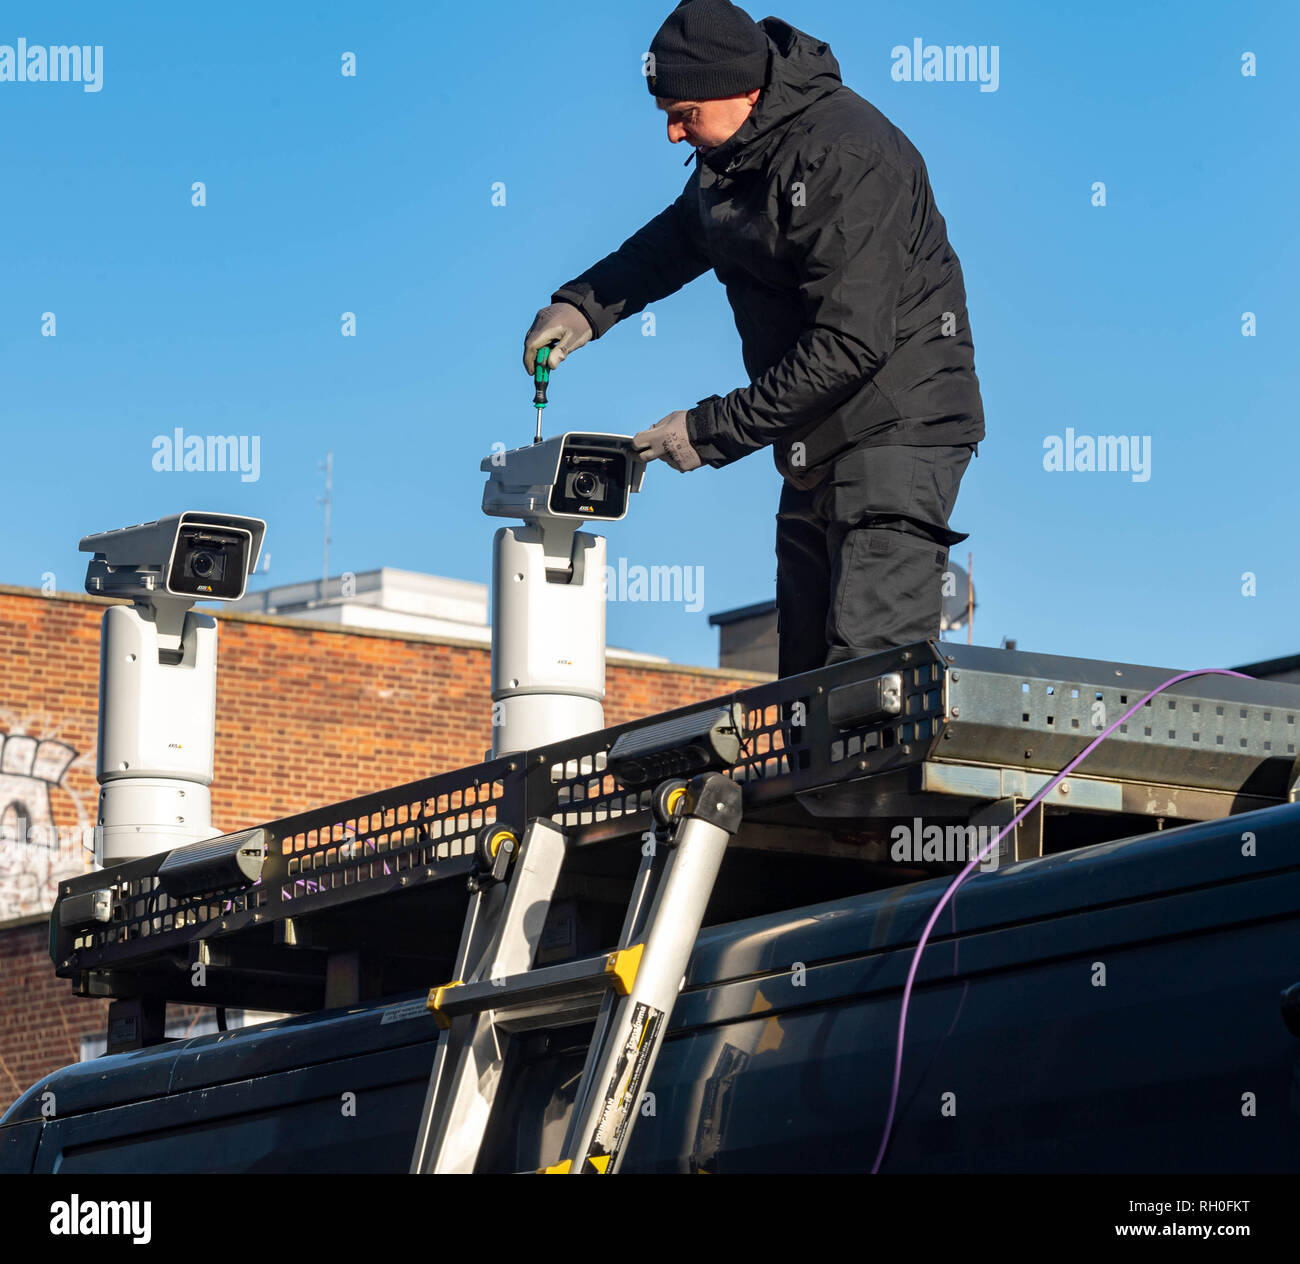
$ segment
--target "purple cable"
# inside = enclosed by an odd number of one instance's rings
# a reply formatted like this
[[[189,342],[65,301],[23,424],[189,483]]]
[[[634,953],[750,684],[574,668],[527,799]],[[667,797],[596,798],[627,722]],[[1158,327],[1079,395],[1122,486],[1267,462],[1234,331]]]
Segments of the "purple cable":
[[[958,874],[935,906],[916,945],[902,995],[893,1079],[887,1116],[880,1146],[871,1170],[872,1175],[878,1173],[891,1136],[900,1088],[903,1050],[907,1014],[913,986],[921,955],[939,915],[960,886],[991,849],[1035,807],[1118,727],[1149,701],[1167,688],[1184,680],[1204,675],[1217,674],[1250,680],[1255,678],[1229,669],[1200,669],[1181,673],[1170,678],[1144,696],[1087,745],[1080,753],[1029,801],[1026,805]]]

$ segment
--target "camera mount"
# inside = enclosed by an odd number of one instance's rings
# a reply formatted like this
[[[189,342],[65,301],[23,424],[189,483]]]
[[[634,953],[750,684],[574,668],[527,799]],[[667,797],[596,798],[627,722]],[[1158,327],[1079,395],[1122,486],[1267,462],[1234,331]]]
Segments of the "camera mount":
[[[85,584],[90,594],[128,598],[131,603],[110,605],[102,620],[97,779],[100,785],[95,862],[109,866],[219,835],[211,824],[210,793],[214,764],[217,628],[214,617],[191,609],[196,600],[232,601],[242,597],[260,551],[266,523],[259,519],[190,511],[146,523],[85,536],[79,550],[91,553]]]
[[[616,521],[626,516],[629,494],[640,490],[644,469],[629,436],[586,432],[569,432],[543,442],[489,456],[480,465],[489,476],[483,495],[483,511],[489,515],[524,519],[524,526],[501,527],[494,536],[492,662],[493,756],[535,747],[602,727],[605,680],[605,538],[579,529],[584,521]]]

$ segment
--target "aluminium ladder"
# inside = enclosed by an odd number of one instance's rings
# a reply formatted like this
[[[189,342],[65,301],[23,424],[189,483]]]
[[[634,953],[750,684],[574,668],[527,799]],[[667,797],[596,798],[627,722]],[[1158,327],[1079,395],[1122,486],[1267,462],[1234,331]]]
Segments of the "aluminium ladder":
[[[480,832],[478,852],[483,875],[471,879],[471,898],[456,960],[454,981],[430,991],[428,1004],[441,1028],[410,1170],[414,1173],[469,1173],[475,1170],[490,1121],[512,1032],[583,1022],[596,1012],[596,1023],[558,1162],[542,1170],[554,1174],[611,1174],[618,1171],[728,843],[740,825],[742,786],[722,773],[705,773],[691,780],[666,780],[653,791],[653,807],[658,828],[645,844],[616,950],[596,957],[533,969],[533,961],[563,863],[567,841],[562,830],[541,817],[530,822],[521,846],[509,828],[498,823]]]

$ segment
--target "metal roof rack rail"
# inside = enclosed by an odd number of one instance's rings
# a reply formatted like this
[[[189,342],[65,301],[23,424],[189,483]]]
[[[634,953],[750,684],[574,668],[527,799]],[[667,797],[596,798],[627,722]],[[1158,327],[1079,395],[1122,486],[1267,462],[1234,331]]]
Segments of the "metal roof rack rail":
[[[502,823],[521,833],[537,817],[561,829],[575,862],[565,891],[580,911],[624,903],[641,835],[653,826],[652,785],[618,784],[610,761],[627,773],[654,725],[683,737],[674,775],[689,776],[704,747],[743,788],[744,816],[709,908],[713,921],[746,915],[755,896],[801,904],[924,876],[928,861],[891,861],[888,839],[898,821],[1003,825],[1113,719],[1175,673],[1152,667],[925,641],[327,806],[62,882],[51,921],[51,952],[57,971],[83,995],[115,998],[113,1049],[161,1040],[161,1011],[167,1002],[302,1012],[427,987],[442,977],[454,956],[484,829]],[[1144,706],[1002,841],[1000,859],[1013,861],[1187,821],[1214,819],[1287,801],[1296,792],[1300,685],[1209,675],[1174,685]]]

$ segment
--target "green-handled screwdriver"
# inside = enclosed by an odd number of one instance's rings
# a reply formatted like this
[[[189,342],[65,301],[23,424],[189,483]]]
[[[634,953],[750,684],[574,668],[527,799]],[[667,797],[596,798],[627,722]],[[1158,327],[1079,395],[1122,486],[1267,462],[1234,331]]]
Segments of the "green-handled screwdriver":
[[[534,405],[537,411],[537,425],[534,444],[542,442],[542,415],[547,403],[547,386],[549,379],[549,347],[543,347],[537,351],[534,375],[535,386]]]

